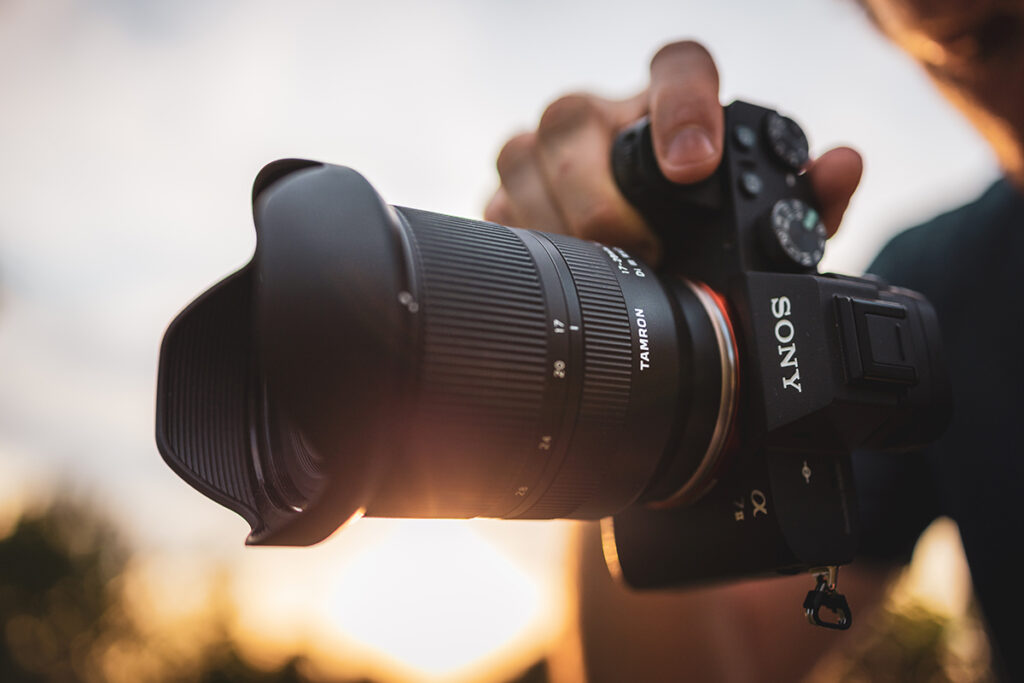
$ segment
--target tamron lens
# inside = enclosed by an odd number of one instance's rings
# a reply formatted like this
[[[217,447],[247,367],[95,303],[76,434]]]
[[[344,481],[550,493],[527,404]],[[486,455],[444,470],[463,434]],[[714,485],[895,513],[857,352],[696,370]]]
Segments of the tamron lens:
[[[359,510],[373,516],[408,517],[602,518],[633,503],[683,498],[699,491],[715,470],[736,406],[736,346],[727,316],[713,293],[683,278],[662,278],[624,250],[565,237],[386,205],[355,171],[335,166],[277,162],[262,173],[253,192],[259,242],[253,262],[192,305],[169,329],[161,357],[161,451],[182,476],[250,521],[253,543],[298,544],[318,542]]]
[[[850,458],[853,448],[908,448],[936,438],[949,418],[949,392],[934,313],[921,295],[876,280],[817,274],[825,237],[806,176],[807,142],[797,124],[767,109],[739,102],[726,107],[726,148],[715,176],[697,186],[672,186],[657,170],[645,121],[622,133],[610,163],[620,188],[664,240],[667,268],[658,273],[620,247],[387,205],[360,174],[347,168],[300,160],[275,161],[259,174],[252,194],[258,243],[253,261],[194,301],[169,327],[161,350],[156,435],[164,459],[192,486],[243,516],[252,525],[249,544],[314,544],[357,515],[400,517],[606,518],[606,552],[627,583],[649,587],[840,565],[853,559],[858,527]],[[827,602],[835,581],[825,581],[808,613]]]

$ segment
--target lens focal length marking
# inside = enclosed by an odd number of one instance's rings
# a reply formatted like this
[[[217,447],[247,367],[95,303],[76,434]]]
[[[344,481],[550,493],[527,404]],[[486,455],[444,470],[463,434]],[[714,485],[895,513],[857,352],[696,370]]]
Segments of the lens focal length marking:
[[[543,496],[560,469],[568,451],[582,392],[583,365],[582,314],[568,267],[555,247],[546,240],[538,239],[532,231],[514,229],[533,257],[546,294],[547,311],[550,318],[550,328],[548,340],[550,377],[545,392],[545,418],[539,429],[536,449],[523,464],[507,495],[498,500],[502,510],[497,510],[494,516],[516,517],[530,510]]]
[[[571,438],[565,458],[545,488],[542,498],[519,516],[523,518],[579,517],[594,518],[597,510],[609,503],[608,494],[621,491],[623,486],[616,476],[617,465],[612,462],[618,452],[631,398],[633,351],[630,323],[620,278],[603,245],[559,235],[534,233],[557,264],[567,299],[578,306],[582,320],[579,338],[581,355],[577,371],[581,383],[578,409],[572,423],[566,425],[565,431]]]
[[[402,209],[407,215],[423,278],[418,313],[424,327],[417,376],[420,381],[402,460],[394,465],[395,476],[377,491],[368,515],[594,519],[620,511],[640,498],[675,450],[668,447],[679,414],[682,360],[674,290],[627,251],[562,235],[551,235]],[[701,343],[717,348],[709,324]],[[699,323],[707,314],[697,303]]]

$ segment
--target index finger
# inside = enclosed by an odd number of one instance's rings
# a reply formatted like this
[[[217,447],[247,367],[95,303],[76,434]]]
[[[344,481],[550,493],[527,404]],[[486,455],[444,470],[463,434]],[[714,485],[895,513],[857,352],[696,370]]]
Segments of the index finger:
[[[723,112],[718,97],[719,79],[717,69],[711,56],[703,46],[693,41],[683,41],[662,47],[651,61],[650,112],[654,149],[660,167],[666,178],[677,183],[693,183],[709,177],[721,161],[723,132]]]

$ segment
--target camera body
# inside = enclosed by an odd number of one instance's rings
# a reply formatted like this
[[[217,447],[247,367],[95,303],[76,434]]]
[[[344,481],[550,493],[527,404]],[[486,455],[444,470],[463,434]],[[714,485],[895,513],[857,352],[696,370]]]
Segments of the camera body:
[[[389,205],[352,169],[304,160],[281,160],[264,167],[252,189],[257,242],[253,261],[194,300],[169,326],[161,348],[156,417],[157,445],[167,464],[192,486],[250,522],[250,545],[309,545],[360,516],[603,519],[606,555],[613,570],[634,587],[651,588],[840,565],[854,558],[858,526],[850,457],[854,448],[907,449],[937,438],[949,418],[950,398],[934,312],[923,296],[870,279],[816,273],[826,237],[806,174],[807,140],[794,122],[764,108],[737,101],[725,108],[726,140],[722,163],[711,179],[693,186],[676,186],[660,175],[645,121],[621,133],[610,160],[618,184],[664,241],[665,264],[659,273],[619,247]],[[832,579],[804,605],[816,624],[818,606],[831,607]]]
[[[631,586],[649,588],[696,583],[775,572],[792,573],[848,563],[857,550],[858,518],[851,462],[853,449],[905,450],[937,438],[949,420],[951,400],[933,309],[920,295],[871,278],[817,273],[826,237],[808,177],[801,171],[808,161],[808,144],[798,125],[771,110],[739,101],[725,107],[725,140],[722,163],[709,180],[690,186],[673,185],[661,175],[652,149],[649,123],[643,120],[619,136],[613,152],[613,169],[619,186],[663,241],[667,271],[704,282],[723,297],[737,342],[739,402],[723,460],[696,502],[667,509],[636,505],[602,522],[605,552],[610,568]]]

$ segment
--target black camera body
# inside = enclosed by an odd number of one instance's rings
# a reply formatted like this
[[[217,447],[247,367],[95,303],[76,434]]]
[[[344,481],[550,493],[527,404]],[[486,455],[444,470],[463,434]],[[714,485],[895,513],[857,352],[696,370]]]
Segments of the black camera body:
[[[694,186],[673,186],[658,171],[645,121],[622,133],[611,152],[616,182],[664,241],[665,264],[659,273],[619,247],[389,205],[353,170],[304,160],[275,161],[259,173],[252,193],[258,244],[252,262],[196,299],[170,324],[161,349],[156,418],[157,444],[166,462],[193,487],[243,516],[252,527],[249,544],[314,544],[361,515],[399,517],[604,518],[608,563],[631,586],[650,588],[841,565],[854,558],[858,525],[849,454],[856,448],[908,449],[938,437],[949,418],[950,398],[934,312],[921,295],[871,279],[817,274],[826,238],[806,175],[807,141],[795,123],[767,109],[736,101],[725,109],[726,141],[722,164],[710,179]],[[813,619],[835,585],[833,575],[805,605]]]
[[[927,443],[941,434],[950,416],[950,393],[933,308],[917,293],[888,286],[878,279],[816,273],[826,240],[808,178],[800,172],[808,161],[807,140],[796,124],[771,110],[737,101],[726,108],[723,162],[711,179],[695,186],[676,186],[662,177],[652,152],[649,125],[644,120],[623,134],[617,142],[612,162],[619,185],[663,240],[668,270],[705,282],[724,296],[738,340],[740,400],[727,463],[709,491],[695,503],[666,510],[634,505],[605,524],[604,542],[608,561],[631,586],[652,588],[775,572],[792,573],[848,563],[857,551],[858,517],[850,459],[854,448],[900,450]]]

